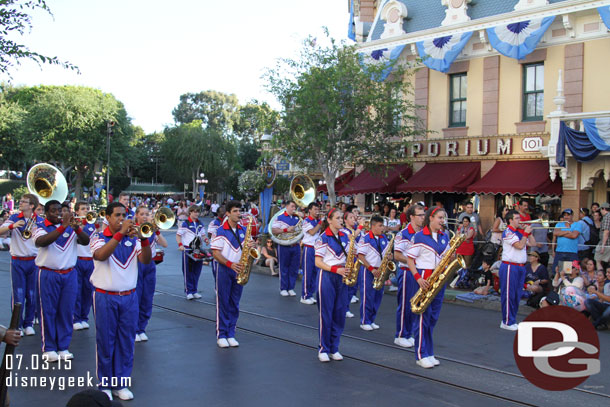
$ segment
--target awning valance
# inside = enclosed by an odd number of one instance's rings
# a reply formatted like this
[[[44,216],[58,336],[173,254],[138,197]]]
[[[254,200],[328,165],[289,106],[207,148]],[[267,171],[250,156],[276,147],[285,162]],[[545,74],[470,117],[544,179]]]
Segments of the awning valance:
[[[359,174],[341,189],[337,191],[337,195],[349,195],[367,193],[392,193],[396,192],[396,186],[402,182],[406,181],[412,174],[412,168],[407,164],[397,164],[393,165],[382,166],[372,173],[367,170],[363,171]]]
[[[466,188],[480,178],[480,162],[447,162],[445,163],[427,163],[406,182],[397,187],[396,192],[433,192],[462,193],[466,192]]]
[[[337,177],[335,181],[335,192],[341,189],[346,185],[354,178],[355,174],[355,169],[353,169]],[[325,184],[318,186],[318,192],[328,193],[328,188],[326,184]]]
[[[550,196],[562,194],[562,185],[559,176],[555,181],[551,181],[549,174],[549,164],[548,160],[532,160],[530,161],[505,161],[497,162],[489,172],[477,182],[467,188],[468,193],[487,194],[519,194],[548,195]]]

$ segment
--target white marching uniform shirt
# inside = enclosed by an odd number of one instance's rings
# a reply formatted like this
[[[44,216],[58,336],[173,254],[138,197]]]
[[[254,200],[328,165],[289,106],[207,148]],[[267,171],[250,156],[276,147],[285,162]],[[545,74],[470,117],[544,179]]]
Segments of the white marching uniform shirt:
[[[77,245],[77,256],[80,257],[92,257],[92,253],[89,245]],[[91,239],[91,237],[96,231],[96,229],[95,224],[86,224],[82,226],[82,228],[87,234]]]
[[[521,249],[518,249],[512,246],[520,241],[520,237],[515,233],[516,231],[509,226],[504,230],[502,240],[503,244],[502,261],[514,263],[525,264],[527,260],[527,249],[525,246]]]
[[[109,258],[104,261],[99,261],[94,259],[94,270],[90,278],[90,281],[94,287],[103,290],[117,292],[130,290],[136,288],[138,276],[138,257],[141,253],[142,248],[139,238],[127,239],[123,238]],[[89,246],[92,253],[103,247],[112,237],[110,230],[106,228],[103,233],[104,237],[99,233],[92,234]]]
[[[231,232],[219,234],[216,235],[212,241],[211,246],[211,250],[219,250],[223,257],[233,263],[238,263],[241,259],[242,253],[242,249],[239,245],[239,243],[246,246],[249,242],[244,242],[245,236],[245,231],[242,225],[238,225],[236,229],[232,229],[234,233],[239,236],[240,241],[237,243],[232,235],[230,237],[233,242],[229,241],[225,235],[230,235]],[[229,231],[230,226],[227,221],[222,228]],[[238,246],[235,248],[234,244]]]
[[[25,229],[25,225],[20,228],[14,228],[9,231],[11,236],[10,251],[11,256],[20,257],[27,257],[36,256],[38,252],[38,248],[35,245],[34,233],[37,228],[37,224],[42,222],[43,218],[37,216],[35,223],[32,229],[32,238],[26,240],[22,235],[21,229]],[[20,220],[24,220],[27,224],[28,219],[21,213],[12,215],[0,226],[7,227],[15,223]]]
[[[302,244],[313,247],[316,241],[320,235],[319,231],[313,235],[308,232],[313,229],[318,225],[319,221],[309,216],[302,222],[302,229],[303,233]]]
[[[40,247],[35,262],[37,266],[57,270],[66,270],[74,267],[77,260],[77,236],[75,232],[71,227],[67,227],[61,236],[47,247]],[[54,225],[45,219],[44,223],[37,228],[32,237],[34,241],[39,238],[58,228],[60,225]]]
[[[387,239],[382,235],[375,237],[372,232],[367,233],[361,240],[357,252],[358,255],[363,254],[366,260],[371,267],[377,268],[381,265],[382,257],[387,251],[389,247]],[[376,239],[377,243],[374,243]],[[379,247],[376,247],[378,243]],[[378,251],[381,250],[381,253]]]
[[[192,241],[198,236],[203,240],[207,237],[205,227],[201,222],[193,222],[189,217],[186,221],[182,221],[179,228],[178,227],[177,235],[181,236],[183,246],[188,248]]]

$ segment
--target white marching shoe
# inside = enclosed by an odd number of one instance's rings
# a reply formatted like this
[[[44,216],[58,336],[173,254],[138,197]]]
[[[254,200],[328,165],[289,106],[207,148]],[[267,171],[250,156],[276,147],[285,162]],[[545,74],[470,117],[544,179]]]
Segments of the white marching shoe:
[[[289,290],[288,293],[290,296],[296,296],[296,292],[293,290]]]
[[[427,358],[423,358],[416,361],[416,364],[423,368],[430,369],[428,368],[433,368],[434,366],[433,362],[432,362]]]
[[[359,326],[361,327],[360,328],[366,331],[372,331],[374,328],[369,324],[363,324]]]
[[[83,326],[81,322],[77,322],[73,324],[73,330],[82,330],[83,328]]]
[[[35,330],[30,326],[29,326],[25,328],[24,332],[25,336],[30,336],[35,335]]]
[[[135,338],[135,342],[141,342],[141,338],[140,334],[136,334]]]
[[[202,298],[202,295],[198,293],[194,293],[193,296],[195,299],[199,299]]]
[[[339,361],[343,360],[343,356],[338,352],[330,354],[330,357],[332,360]]]
[[[187,294],[186,297],[187,300],[193,300],[195,298],[193,294]]]
[[[103,389],[105,390],[100,390],[108,396],[109,400],[113,401],[112,391],[108,389]]]
[[[379,329],[380,327],[380,326],[374,323],[372,323],[370,324],[373,329]]]
[[[42,355],[42,360],[45,361],[45,360],[48,362],[56,362],[59,360],[59,356],[57,352],[53,351],[47,351],[49,352],[44,352]]]
[[[234,338],[228,338],[227,341],[230,347],[237,347],[239,346],[239,342]]]
[[[318,353],[318,358],[320,362],[329,362],[330,360],[328,353]]]
[[[127,388],[123,388],[119,390],[114,390],[113,389],[112,394],[118,397],[119,399],[124,400],[132,400],[134,397],[132,392]]]
[[[308,299],[301,298],[300,302],[303,304],[309,305],[313,305],[314,303],[314,302],[313,298],[306,298]]]
[[[358,302],[359,300],[359,298],[358,297],[354,295],[351,299],[350,302],[351,303],[353,304]]]
[[[289,294],[287,290],[281,290],[280,293],[280,295],[284,297],[289,296]]]
[[[90,326],[87,321],[82,321],[81,324],[84,330],[85,329],[89,329]]]
[[[69,360],[73,359],[74,355],[70,352],[67,350],[61,350],[63,351],[59,351],[58,354],[59,359],[65,360]]]
[[[346,310],[346,317],[349,318],[353,318],[354,316],[354,314],[348,310],[347,312]]]
[[[218,347],[223,348],[228,348],[230,345],[227,339],[225,338],[219,338],[217,341],[217,343]]]
[[[436,366],[440,365],[440,361],[433,356],[430,356],[426,358],[435,366]]]
[[[400,337],[401,338],[395,338],[394,340],[394,344],[395,344],[402,347],[407,348],[413,347],[414,344],[409,339]]]
[[[507,330],[514,331],[518,330],[518,324],[516,324],[508,325],[502,322],[500,325],[500,328]]]
[[[148,341],[149,338],[148,337],[145,333],[140,333],[142,334],[139,334],[141,342],[142,341]]]

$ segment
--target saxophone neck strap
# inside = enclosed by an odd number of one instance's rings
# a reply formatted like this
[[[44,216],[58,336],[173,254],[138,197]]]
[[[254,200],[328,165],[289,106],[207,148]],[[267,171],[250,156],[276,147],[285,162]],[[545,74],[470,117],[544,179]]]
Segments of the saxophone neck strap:
[[[344,247],[339,238],[333,233],[332,232],[332,237],[337,243],[341,249],[346,258],[348,257]]]
[[[238,235],[234,229],[230,227],[230,225],[229,224],[229,229],[230,231],[233,235],[238,243],[239,246],[241,250],[243,250],[243,246],[242,243],[239,238]],[[236,229],[239,229],[239,225],[238,226],[237,224]]]

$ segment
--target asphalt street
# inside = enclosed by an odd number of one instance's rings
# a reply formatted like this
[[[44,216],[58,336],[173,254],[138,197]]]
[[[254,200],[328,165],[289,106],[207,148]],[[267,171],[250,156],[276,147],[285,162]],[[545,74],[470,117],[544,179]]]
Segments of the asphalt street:
[[[601,354],[601,373],[591,377],[576,389],[563,392],[550,392],[538,389],[521,376],[513,356],[514,333],[499,329],[500,317],[498,312],[445,303],[434,335],[436,355],[442,365],[428,370],[416,367],[413,351],[394,346],[396,297],[386,293],[377,321],[381,328],[370,333],[359,329],[357,303],[350,306],[357,318],[348,319],[340,349],[346,360],[322,364],[317,359],[317,306],[300,304],[297,297],[280,297],[278,278],[254,273],[244,290],[236,338],[240,341],[240,348],[220,349],[215,344],[215,295],[210,267],[204,267],[199,287],[202,299],[188,302],[184,296],[180,259],[173,235],[175,231],[164,232],[170,243],[163,262],[158,268],[153,314],[147,331],[150,341],[136,344],[132,386],[135,399],[123,404],[131,406],[182,405],[253,406],[378,405],[453,406],[565,405],[606,406],[610,404],[609,358],[610,332],[600,332]],[[35,363],[41,353],[39,327],[35,336],[24,337],[16,353],[22,365],[13,369],[13,376],[45,378],[46,386],[10,388],[12,406],[64,406],[73,394],[85,388],[90,376],[95,384],[95,330],[91,314],[92,329],[74,332],[70,350],[76,356],[71,366],[55,366],[55,370],[36,369]],[[7,326],[10,318],[10,300],[9,253],[0,251],[0,297],[4,306],[0,308],[0,321]],[[83,377],[85,387],[68,387],[71,377],[78,386],[78,377]]]

